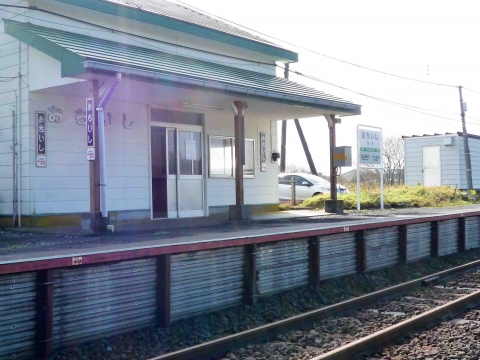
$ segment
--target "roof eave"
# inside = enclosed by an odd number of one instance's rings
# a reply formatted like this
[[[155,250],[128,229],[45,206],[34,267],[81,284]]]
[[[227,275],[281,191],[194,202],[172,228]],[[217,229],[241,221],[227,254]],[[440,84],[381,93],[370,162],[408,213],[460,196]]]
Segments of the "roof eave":
[[[351,103],[291,95],[278,92],[259,90],[252,88],[224,83],[192,78],[174,74],[170,74],[120,65],[100,62],[92,60],[87,60],[83,62],[83,66],[87,72],[94,73],[120,73],[127,77],[145,79],[149,81],[158,82],[170,85],[189,88],[200,89],[225,93],[225,92],[252,98],[256,98],[271,101],[292,105],[321,109],[329,113],[333,113],[344,116],[361,114],[361,106],[356,104]]]
[[[286,49],[246,38],[223,32],[159,14],[156,14],[139,9],[127,7],[120,4],[111,3],[100,0],[55,0],[57,1],[89,9],[146,23],[157,26],[163,27],[212,40],[243,48],[270,56],[279,61],[292,62],[298,62],[298,54]]]

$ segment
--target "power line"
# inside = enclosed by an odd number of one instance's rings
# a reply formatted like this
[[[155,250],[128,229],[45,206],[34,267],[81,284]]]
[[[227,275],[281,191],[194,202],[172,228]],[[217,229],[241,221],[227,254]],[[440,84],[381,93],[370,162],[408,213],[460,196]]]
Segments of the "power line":
[[[188,4],[184,2],[179,0],[174,0],[180,3],[215,17],[222,20],[256,33],[266,36],[270,38],[301,49],[336,61],[360,68],[367,70],[394,77],[426,84],[448,87],[459,87],[455,85],[439,83],[421,80],[399,75],[394,74],[357,64],[344,60],[328,55],[297,45],[261,32],[237,23],[203,10]]]
[[[443,112],[436,110],[428,109],[406,104],[399,103],[391,100],[384,99],[374,96],[362,93],[318,78],[314,76],[304,74],[293,69],[292,72],[300,76],[348,91],[352,92],[365,97],[391,105],[403,108],[407,110],[451,121],[458,121],[456,120],[423,112],[415,109],[425,110],[432,112]],[[26,15],[26,17],[45,22],[67,27],[87,30],[91,30],[112,33],[143,44],[152,47],[161,49],[163,51],[176,55],[178,54],[161,47],[146,43],[134,38],[125,35],[125,34],[135,36],[137,35],[90,23],[85,21],[77,20],[90,25],[103,28],[107,30],[94,29],[63,24],[41,19]],[[42,11],[74,20],[76,20],[60,14],[39,9],[20,6],[11,6],[9,7],[24,8]],[[244,65],[250,65],[243,63],[221,62],[217,61],[217,63]],[[436,85],[441,85],[451,87],[455,87],[457,86],[450,85],[430,83]],[[10,81],[18,77],[12,77],[4,81]],[[3,9],[1,10],[3,11],[18,15],[20,15]],[[346,62],[354,66],[363,67],[356,64]],[[146,38],[147,40],[159,42],[157,40]],[[275,65],[278,67],[285,70],[283,66]],[[367,69],[383,73],[383,72],[368,68]],[[250,30],[256,31],[235,23],[234,23]],[[207,59],[197,58],[196,59],[205,61]],[[333,59],[344,62],[343,60],[333,58]],[[388,75],[395,76],[397,75],[386,73]],[[320,55],[329,57],[329,56],[319,53]],[[0,6],[8,6],[4,4],[0,4]],[[226,21],[229,21],[220,17],[219,18]],[[267,68],[266,66],[263,66],[257,63],[260,66]],[[467,90],[475,92],[474,90],[468,89]],[[271,64],[263,64],[267,66]],[[410,80],[417,80],[408,78]],[[304,49],[310,51],[312,50],[306,49]],[[196,57],[190,57],[194,59]],[[268,36],[270,35],[262,34]],[[418,80],[420,82],[424,81]]]
[[[463,89],[469,91],[480,95],[480,92],[472,90],[472,89],[467,88],[463,87]]]

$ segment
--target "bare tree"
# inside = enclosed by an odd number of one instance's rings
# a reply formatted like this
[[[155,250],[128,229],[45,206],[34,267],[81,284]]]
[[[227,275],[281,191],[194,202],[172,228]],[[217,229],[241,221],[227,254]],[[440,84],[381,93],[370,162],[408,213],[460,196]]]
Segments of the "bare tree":
[[[385,138],[383,142],[383,151],[384,173],[384,179],[386,184],[392,185],[402,183],[404,182],[404,167],[405,163],[404,152],[404,145],[402,137],[391,136]]]
[[[311,172],[309,168],[303,166],[299,166],[295,164],[290,164],[286,166],[286,173],[304,173],[311,174]]]

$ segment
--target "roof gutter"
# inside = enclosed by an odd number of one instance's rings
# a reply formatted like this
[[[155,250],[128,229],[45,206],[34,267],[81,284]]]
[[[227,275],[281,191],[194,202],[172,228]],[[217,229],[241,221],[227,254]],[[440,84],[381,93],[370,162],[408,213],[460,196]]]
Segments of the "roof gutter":
[[[351,103],[305,97],[277,92],[261,90],[249,87],[228,84],[178,75],[133,68],[127,66],[104,63],[91,60],[83,61],[83,65],[86,70],[97,72],[113,72],[135,77],[147,78],[153,81],[160,81],[182,86],[208,89],[214,91],[233,93],[260,98],[267,99],[284,103],[287,102],[294,105],[317,108],[338,113],[345,113],[345,115],[361,115],[361,106],[356,104]]]

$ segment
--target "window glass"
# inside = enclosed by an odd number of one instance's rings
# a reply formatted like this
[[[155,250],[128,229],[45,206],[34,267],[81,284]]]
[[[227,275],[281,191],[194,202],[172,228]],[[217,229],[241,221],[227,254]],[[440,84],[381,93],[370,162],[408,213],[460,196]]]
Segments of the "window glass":
[[[177,173],[176,150],[176,137],[175,130],[168,130],[168,160],[169,174],[174,175],[178,174]]]
[[[291,175],[285,175],[281,177],[279,177],[279,184],[286,185],[290,185],[291,183]]]
[[[195,143],[195,159],[191,161],[193,161],[193,175],[202,175],[202,161],[201,140],[201,133],[199,132],[193,132],[192,134],[192,138]]]
[[[243,167],[244,176],[247,175],[253,176],[254,174],[254,141],[250,139],[246,139],[245,142],[245,164]]]
[[[209,162],[209,170],[210,177],[235,177],[235,153],[234,138],[230,137],[222,137],[212,136],[209,140],[209,155],[210,153]],[[253,177],[255,173],[254,167],[255,161],[255,148],[253,139],[245,139],[245,165],[243,166],[244,172],[244,176],[249,177]]]
[[[191,142],[191,132],[181,131],[179,131],[179,154],[180,174],[183,175],[192,175],[192,160],[187,160],[187,145],[190,140]]]
[[[295,176],[295,184],[298,186],[302,186],[303,182],[307,182],[306,181],[303,177]]]
[[[210,140],[210,176],[232,176],[233,172],[233,168],[232,153],[233,153],[232,140],[231,138],[221,138],[212,137]]]

